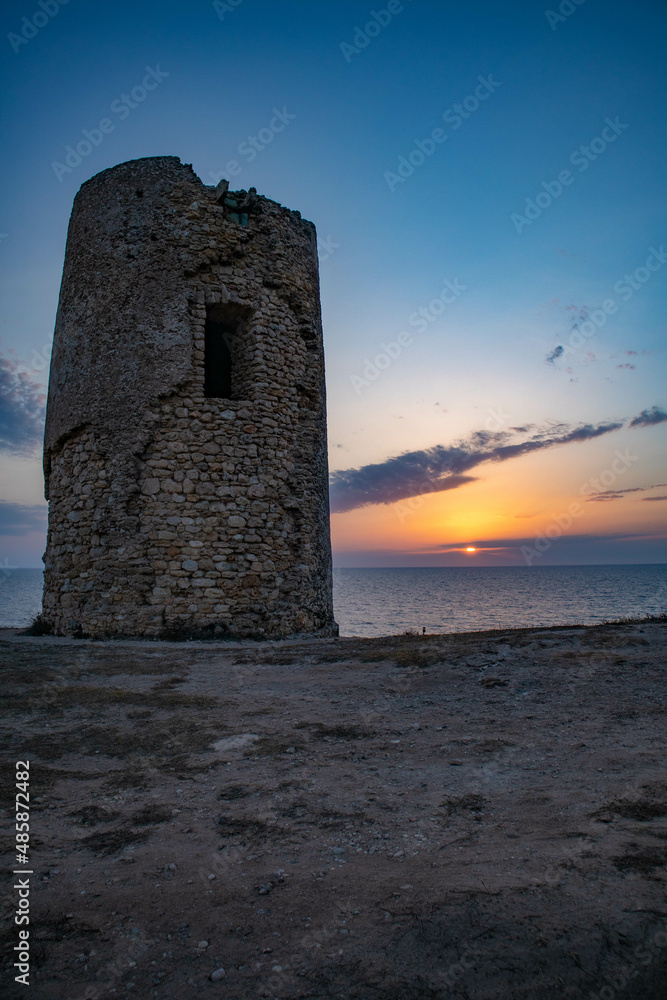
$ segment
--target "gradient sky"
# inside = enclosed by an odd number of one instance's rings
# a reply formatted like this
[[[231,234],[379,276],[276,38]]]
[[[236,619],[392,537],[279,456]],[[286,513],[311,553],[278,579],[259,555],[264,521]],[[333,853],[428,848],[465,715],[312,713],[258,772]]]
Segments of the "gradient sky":
[[[549,8],[527,0],[457,4],[422,0],[369,4],[347,0],[218,0],[68,1],[11,0],[1,6],[4,101],[0,256],[3,297],[0,313],[0,565],[39,566],[44,544],[44,507],[40,461],[43,402],[69,213],[80,183],[104,168],[140,156],[178,154],[207,184],[239,167],[231,187],[250,186],[313,219],[319,232],[334,509],[332,532],[337,566],[667,562],[665,300],[667,296],[666,9],[663,0],[569,2]],[[66,146],[75,146],[106,117],[115,126],[86,157],[65,171]],[[121,97],[141,85],[149,66],[161,82],[132,108]],[[267,133],[276,108],[286,123],[281,132]],[[250,163],[248,137],[260,135],[260,148]]]

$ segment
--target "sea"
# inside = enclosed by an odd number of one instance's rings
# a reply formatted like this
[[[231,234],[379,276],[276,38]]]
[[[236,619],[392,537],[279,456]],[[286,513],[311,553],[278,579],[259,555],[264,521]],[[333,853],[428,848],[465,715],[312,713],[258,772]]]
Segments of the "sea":
[[[334,569],[334,608],[342,636],[379,637],[413,630],[430,633],[459,632],[501,628],[597,623],[620,618],[664,614],[667,606],[667,564],[660,565],[425,568]],[[43,571],[36,569],[0,569],[0,627],[25,628],[40,610]]]

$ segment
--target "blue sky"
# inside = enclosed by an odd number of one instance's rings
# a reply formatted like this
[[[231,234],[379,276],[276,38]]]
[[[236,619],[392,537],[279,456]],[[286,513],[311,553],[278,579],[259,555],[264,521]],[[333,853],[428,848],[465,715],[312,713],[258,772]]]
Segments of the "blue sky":
[[[638,489],[664,482],[665,421],[628,426],[644,410],[665,411],[665,305],[667,274],[661,255],[666,230],[665,52],[667,13],[663,2],[565,1],[557,18],[533,2],[451,4],[426,0],[380,3],[247,0],[224,2],[106,2],[21,0],[2,5],[2,80],[6,96],[3,127],[0,347],[9,384],[19,370],[33,385],[46,384],[45,360],[53,329],[69,212],[80,183],[108,166],[144,155],[177,154],[208,184],[235,160],[241,169],[231,186],[250,187],[301,212],[319,227],[332,470],[359,470],[426,449],[453,446],[481,430],[502,436],[502,446],[546,428],[626,422],[619,431],[486,466],[474,482],[428,496],[406,530],[390,499],[334,516],[334,543],[340,565],[419,564],[437,532],[437,559],[457,562],[459,542],[478,542],[490,562],[516,562],[521,542],[538,534],[590,477],[607,468],[616,448],[633,447],[639,456],[621,485]],[[0,502],[0,562],[38,566],[43,542],[37,507],[43,503],[35,425],[37,391],[3,404]],[[623,493],[544,558],[576,560],[578,534],[582,561],[667,561],[663,502],[645,503]],[[114,127],[67,173],[56,165],[106,117]],[[160,82],[138,102],[124,100],[147,76]],[[605,319],[588,337],[575,334],[594,310]],[[516,223],[541,191],[533,221]],[[247,141],[259,135],[252,163]]]

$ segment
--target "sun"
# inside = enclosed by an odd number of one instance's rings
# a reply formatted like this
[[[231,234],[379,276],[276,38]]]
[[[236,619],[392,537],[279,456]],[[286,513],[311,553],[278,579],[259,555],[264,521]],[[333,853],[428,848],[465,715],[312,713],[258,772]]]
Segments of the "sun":
[[[470,546],[466,548],[465,551],[469,553],[473,553],[477,551],[478,550],[474,547]]]

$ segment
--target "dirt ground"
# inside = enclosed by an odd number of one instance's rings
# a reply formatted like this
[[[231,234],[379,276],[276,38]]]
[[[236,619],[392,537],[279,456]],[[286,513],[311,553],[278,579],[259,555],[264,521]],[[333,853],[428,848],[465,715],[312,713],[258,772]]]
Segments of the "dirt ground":
[[[330,1000],[550,1000],[554,998],[657,1000],[667,997],[667,773],[665,769],[665,624],[656,622],[431,636],[248,643],[97,642],[29,637],[7,630],[0,634],[4,829],[14,836],[14,760],[31,760],[30,988],[14,983],[15,851],[3,855],[3,996],[55,1000],[142,998],[224,1000]]]

